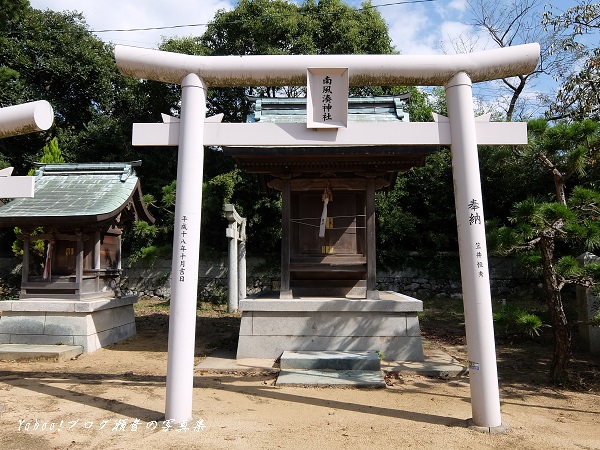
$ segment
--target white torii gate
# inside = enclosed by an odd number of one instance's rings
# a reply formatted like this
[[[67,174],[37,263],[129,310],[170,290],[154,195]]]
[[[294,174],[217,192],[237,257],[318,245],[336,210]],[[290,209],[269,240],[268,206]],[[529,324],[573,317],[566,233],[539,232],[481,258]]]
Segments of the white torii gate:
[[[35,132],[49,129],[53,122],[54,115],[51,105],[46,101],[41,100],[18,105],[0,108],[0,138],[2,138]],[[0,170],[0,198],[12,198],[23,197],[30,198],[34,196],[34,184],[35,178],[31,176],[11,176],[13,169],[14,168],[10,167],[5,169]]]
[[[212,145],[272,146],[277,145],[360,145],[451,144],[466,333],[470,373],[473,424],[489,428],[502,427],[482,199],[477,148],[478,144],[527,144],[526,124],[476,122],[473,116],[472,83],[526,74],[535,70],[539,56],[539,44],[529,44],[520,46],[460,55],[306,55],[194,56],[123,46],[115,46],[115,57],[120,71],[128,76],[182,85],[181,119],[163,124],[135,124],[133,136],[133,145],[178,145],[177,187],[172,275],[172,291],[169,330],[166,402],[166,418],[180,423],[192,419],[193,372],[203,163],[203,146]],[[348,124],[347,128],[320,130],[307,128],[306,124],[233,124],[205,123],[207,86],[306,85],[308,68],[347,68],[350,85],[445,85],[449,119],[444,118],[432,123]]]

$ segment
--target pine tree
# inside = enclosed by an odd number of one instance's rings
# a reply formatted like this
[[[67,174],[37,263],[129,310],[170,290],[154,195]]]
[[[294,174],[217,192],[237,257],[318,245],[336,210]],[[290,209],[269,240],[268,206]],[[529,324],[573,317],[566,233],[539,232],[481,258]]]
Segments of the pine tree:
[[[529,145],[522,156],[535,161],[553,178],[553,192],[545,199],[528,198],[515,204],[512,215],[509,219],[510,225],[499,227],[491,231],[489,238],[490,247],[501,253],[519,251],[523,259],[531,266],[540,269],[544,280],[546,301],[549,311],[554,341],[554,350],[550,376],[556,383],[564,382],[568,375],[568,367],[572,352],[571,324],[567,320],[563,303],[562,289],[567,285],[574,284],[589,287],[594,286],[594,280],[600,280],[600,264],[580,266],[575,257],[584,250],[591,251],[600,248],[600,192],[597,185],[597,160],[600,150],[600,124],[590,121],[561,124],[550,127],[545,120],[529,122]],[[575,186],[569,190],[568,184],[571,180]]]
[[[55,136],[50,142],[43,147],[43,154],[39,161],[41,163],[49,164],[52,163],[63,163],[65,162],[58,144],[58,140]],[[28,175],[35,175],[35,169],[30,169]]]

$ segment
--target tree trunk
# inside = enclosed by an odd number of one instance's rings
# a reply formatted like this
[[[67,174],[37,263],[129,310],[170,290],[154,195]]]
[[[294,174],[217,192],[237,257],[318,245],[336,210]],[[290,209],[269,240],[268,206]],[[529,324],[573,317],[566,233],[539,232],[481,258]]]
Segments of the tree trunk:
[[[522,92],[525,87],[527,81],[527,77],[521,75],[517,78],[519,78],[519,84],[516,86],[513,85],[506,80],[503,80],[508,87],[513,91],[507,112],[506,121],[511,122],[513,117],[516,104]]]
[[[557,275],[553,264],[554,242],[554,236],[543,236],[540,241],[540,245],[543,267],[543,273],[546,292],[546,299],[550,315],[553,331],[554,351],[550,374],[553,381],[558,383],[562,382],[566,379],[568,366],[571,358],[571,333],[563,307],[561,292],[561,287],[558,282]]]

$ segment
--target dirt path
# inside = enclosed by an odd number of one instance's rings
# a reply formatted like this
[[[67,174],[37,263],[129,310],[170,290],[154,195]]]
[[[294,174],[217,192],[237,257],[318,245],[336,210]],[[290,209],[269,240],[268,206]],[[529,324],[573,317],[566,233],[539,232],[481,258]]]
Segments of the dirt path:
[[[189,424],[189,429],[165,429],[160,420],[164,412],[166,362],[166,335],[151,328],[128,341],[64,363],[38,362],[0,362],[0,449],[182,449],[287,449],[342,448],[365,449],[381,448],[422,449],[600,449],[600,395],[587,393],[556,391],[531,385],[501,385],[503,419],[512,432],[502,435],[486,435],[463,427],[470,414],[468,378],[441,380],[415,376],[402,376],[386,389],[374,390],[275,387],[273,374],[196,374],[193,404],[196,421]]]

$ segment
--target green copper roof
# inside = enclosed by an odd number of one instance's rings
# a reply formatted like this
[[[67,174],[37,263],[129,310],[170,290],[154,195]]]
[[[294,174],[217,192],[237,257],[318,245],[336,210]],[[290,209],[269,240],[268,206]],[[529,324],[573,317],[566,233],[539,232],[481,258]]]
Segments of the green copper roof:
[[[139,181],[133,167],[141,163],[129,163],[54,164],[40,164],[36,173],[34,198],[22,198],[13,200],[0,208],[0,226],[27,225],[57,223],[91,223],[109,220],[117,216],[122,210],[131,205],[144,220],[154,221],[142,203]]]
[[[396,96],[366,97],[348,97],[348,122],[365,122],[409,121],[409,114],[402,109],[410,95],[405,94]],[[255,105],[253,114],[248,117],[247,122],[299,123],[306,122],[306,98],[251,98]]]

